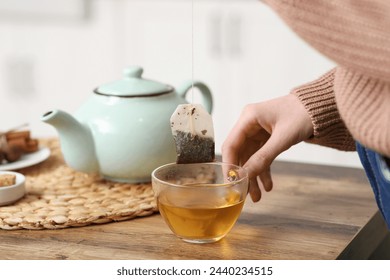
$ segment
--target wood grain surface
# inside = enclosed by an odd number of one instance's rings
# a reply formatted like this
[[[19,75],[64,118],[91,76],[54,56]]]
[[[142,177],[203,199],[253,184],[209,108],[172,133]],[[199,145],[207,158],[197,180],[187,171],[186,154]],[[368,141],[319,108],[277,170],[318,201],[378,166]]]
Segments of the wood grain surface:
[[[378,213],[372,192],[363,170],[357,169],[282,162],[274,162],[272,169],[275,189],[268,193],[264,193],[260,202],[252,203],[248,197],[242,214],[229,235],[217,243],[200,245],[185,243],[172,234],[159,214],[132,220],[98,225],[52,230],[30,230],[0,231],[0,259],[86,259],[90,260],[101,259],[223,259],[335,259],[339,258],[364,259],[368,257],[388,233],[381,217]]]

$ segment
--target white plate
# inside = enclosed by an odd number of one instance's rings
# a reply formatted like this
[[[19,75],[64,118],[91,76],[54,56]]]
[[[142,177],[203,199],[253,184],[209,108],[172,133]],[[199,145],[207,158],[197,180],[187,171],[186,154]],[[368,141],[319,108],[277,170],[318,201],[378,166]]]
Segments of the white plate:
[[[31,153],[30,153],[24,155],[18,160],[12,163],[0,164],[0,171],[4,171],[15,170],[31,166],[39,163],[47,159],[50,155],[50,149],[46,147],[41,147],[38,151]]]

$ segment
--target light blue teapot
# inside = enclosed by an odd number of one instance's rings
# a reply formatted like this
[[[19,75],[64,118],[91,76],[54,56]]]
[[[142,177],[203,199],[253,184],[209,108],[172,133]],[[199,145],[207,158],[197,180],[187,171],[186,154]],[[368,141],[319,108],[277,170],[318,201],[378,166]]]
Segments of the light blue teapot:
[[[159,166],[176,160],[176,151],[169,121],[178,104],[189,103],[185,98],[192,85],[192,81],[188,81],[176,90],[171,86],[142,78],[143,69],[139,67],[130,67],[124,70],[124,78],[98,87],[86,102],[73,116],[61,110],[53,110],[46,113],[41,117],[42,121],[52,125],[57,129],[60,140],[62,153],[67,164],[74,169],[82,172],[93,173],[100,173],[105,179],[114,181],[134,183],[149,182],[152,171]],[[211,113],[213,102],[212,95],[208,87],[203,83],[194,80],[194,87],[198,88],[203,98],[204,107]]]

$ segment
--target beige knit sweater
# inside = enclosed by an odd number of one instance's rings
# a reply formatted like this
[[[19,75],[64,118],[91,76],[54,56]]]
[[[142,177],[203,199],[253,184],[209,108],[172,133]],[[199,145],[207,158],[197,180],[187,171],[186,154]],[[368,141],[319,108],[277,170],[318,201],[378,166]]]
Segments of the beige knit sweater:
[[[366,146],[390,158],[390,0],[263,0],[276,11],[283,20],[301,37],[319,51],[337,63],[338,67],[325,74],[317,80],[299,87],[291,91],[301,100],[312,119],[314,126],[314,137],[308,141],[314,143],[347,151],[355,149],[354,139]]]

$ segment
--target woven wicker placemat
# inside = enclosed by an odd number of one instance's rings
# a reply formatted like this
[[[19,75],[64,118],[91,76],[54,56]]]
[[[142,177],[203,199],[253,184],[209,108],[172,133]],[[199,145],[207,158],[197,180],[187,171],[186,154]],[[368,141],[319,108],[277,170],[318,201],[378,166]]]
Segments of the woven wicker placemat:
[[[106,223],[117,221],[127,220],[138,217],[147,216],[157,212],[157,208],[150,183],[146,184],[131,184],[111,182],[102,179],[97,175],[90,175],[75,171],[65,164],[60,150],[59,143],[56,139],[40,139],[41,145],[49,147],[51,151],[50,158],[39,164],[18,171],[26,176],[26,194],[22,199],[11,205],[0,207],[0,228],[6,230],[29,229],[56,229]]]

